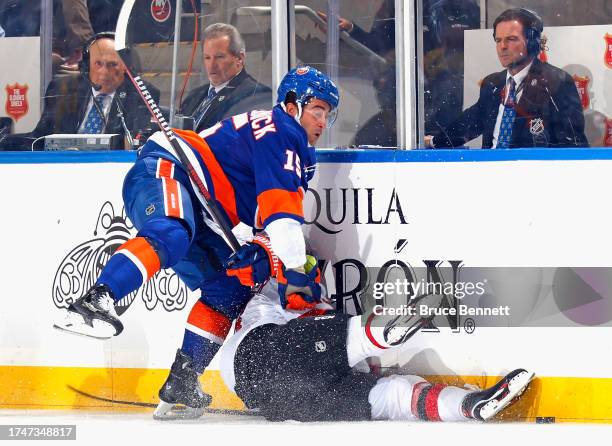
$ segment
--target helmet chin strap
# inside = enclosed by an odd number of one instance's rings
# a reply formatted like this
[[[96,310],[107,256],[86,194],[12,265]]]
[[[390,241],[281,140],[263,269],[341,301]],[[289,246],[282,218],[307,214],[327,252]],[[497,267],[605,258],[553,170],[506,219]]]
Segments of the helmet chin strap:
[[[303,109],[301,103],[297,102],[294,104],[297,106],[298,112],[294,117],[297,123],[301,126],[301,118],[303,111]],[[281,102],[281,107],[285,112],[289,114],[287,110],[285,102]]]

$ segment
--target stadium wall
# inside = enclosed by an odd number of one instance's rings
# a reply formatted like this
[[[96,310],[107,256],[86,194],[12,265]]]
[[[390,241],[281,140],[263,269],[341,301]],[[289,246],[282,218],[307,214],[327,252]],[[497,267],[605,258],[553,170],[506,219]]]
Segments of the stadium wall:
[[[324,273],[328,290],[348,313],[369,309],[368,286],[379,279],[374,274],[385,264],[406,264],[417,277],[430,265],[492,268],[482,306],[510,305],[513,313],[492,326],[467,325],[467,317],[420,334],[400,351],[383,357],[383,366],[401,365],[403,371],[454,384],[488,385],[505,372],[517,367],[532,368],[539,377],[519,404],[503,415],[506,419],[612,422],[611,338],[612,239],[608,235],[612,217],[606,194],[612,189],[612,149],[543,150],[456,151],[319,151],[319,170],[306,200],[307,236],[325,264]],[[83,397],[76,389],[101,398],[156,404],[158,392],[182,338],[184,320],[196,297],[170,272],[162,272],[137,293],[123,300],[125,332],[105,343],[64,334],[51,329],[70,295],[82,295],[114,248],[136,232],[122,210],[121,184],[136,155],[125,152],[75,153],[41,153],[0,153],[0,185],[5,192],[1,259],[3,308],[0,314],[0,408],[98,408],[124,410],[130,406]],[[214,362],[203,378],[205,388],[215,396],[214,407],[241,408],[241,402],[223,387]]]

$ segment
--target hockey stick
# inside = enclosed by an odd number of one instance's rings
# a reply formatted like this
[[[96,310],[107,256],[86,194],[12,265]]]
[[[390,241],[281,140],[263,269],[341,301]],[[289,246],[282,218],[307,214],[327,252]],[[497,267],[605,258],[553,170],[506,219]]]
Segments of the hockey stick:
[[[125,72],[143,100],[155,121],[174,150],[175,154],[186,171],[194,187],[195,192],[202,204],[222,231],[224,237],[234,252],[240,248],[240,244],[227,224],[218,207],[205,185],[203,179],[194,168],[194,164],[189,160],[188,155],[181,146],[175,134],[165,119],[141,78],[132,74],[132,67],[125,63]],[[125,62],[127,27],[130,16],[135,0],[125,0],[119,13],[115,36],[115,49]]]
[[[67,388],[82,396],[95,400],[117,404],[132,406],[151,408],[155,408],[159,405],[153,403],[149,403],[132,401],[117,400],[94,395],[76,388],[67,384]],[[204,413],[247,416],[257,416],[258,414],[256,411],[248,410],[218,409],[205,408]]]

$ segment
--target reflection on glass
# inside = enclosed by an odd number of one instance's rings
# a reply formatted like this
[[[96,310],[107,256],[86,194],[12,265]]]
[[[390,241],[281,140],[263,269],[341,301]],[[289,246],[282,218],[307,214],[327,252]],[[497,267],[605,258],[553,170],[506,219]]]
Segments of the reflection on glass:
[[[423,0],[423,54],[425,133],[431,135],[436,135],[441,132],[459,116],[462,110],[464,57],[464,30],[478,28],[480,23],[480,8],[477,0]]]
[[[198,0],[136,0],[127,24],[127,61],[134,73],[140,75],[164,113],[168,116],[171,97],[176,97],[175,105],[186,117],[175,122],[179,127],[192,127],[197,114],[197,129],[202,130],[229,116],[253,109],[268,109],[272,106],[270,1],[248,1],[202,2]],[[45,149],[45,135],[90,133],[119,134],[117,149],[128,148],[142,143],[156,129],[143,102],[123,72],[123,66],[113,48],[113,35],[107,33],[115,30],[123,0],[58,0],[53,2],[53,78],[46,90],[40,117],[30,113],[28,125],[24,126],[27,103],[39,100],[33,93],[39,80],[29,80],[30,96],[26,96],[23,86],[11,82],[11,105],[8,109],[7,118],[0,121],[0,135],[3,150],[36,150]],[[20,2],[9,0],[0,5],[0,23],[8,38],[32,35],[40,28],[40,2],[36,0],[37,7],[29,10]],[[178,5],[182,8],[177,63],[175,67],[176,81],[172,82],[175,22]],[[263,6],[266,11],[257,15],[257,6]],[[10,78],[21,79],[10,72]],[[31,71],[38,72],[39,68],[34,66]]]
[[[563,6],[532,1],[523,10],[504,0],[489,0],[481,11],[480,2],[449,0],[423,0],[423,69],[425,76],[425,144],[437,147],[511,148],[526,147],[573,147],[604,146],[610,144],[610,119],[612,103],[606,98],[606,87],[612,79],[609,68],[602,63],[609,51],[612,61],[612,46],[608,47],[605,23],[609,23],[612,16],[602,3],[570,1]],[[454,22],[445,27],[436,20],[440,17],[455,17]],[[442,34],[444,38],[434,39],[431,32]],[[479,20],[485,28],[477,30]],[[451,29],[446,36],[440,30]]]
[[[330,136],[325,145],[331,147],[362,146],[373,146],[396,147],[395,74],[395,17],[393,0],[373,1],[360,0],[356,1],[341,0],[319,1],[311,0],[297,3],[295,8],[296,48],[297,63],[315,66],[333,76],[337,73],[336,80],[341,92],[341,99],[338,120],[335,126],[331,129]],[[336,23],[340,32],[337,44],[337,59],[333,60],[327,39],[334,36],[327,30],[332,22]],[[329,11],[337,11],[337,15],[333,21],[328,16]]]

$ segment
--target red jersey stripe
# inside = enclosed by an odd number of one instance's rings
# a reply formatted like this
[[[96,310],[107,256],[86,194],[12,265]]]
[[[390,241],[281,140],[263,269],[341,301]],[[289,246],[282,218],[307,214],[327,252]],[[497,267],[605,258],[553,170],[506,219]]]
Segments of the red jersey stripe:
[[[164,177],[169,178],[173,178],[173,164],[171,161],[159,158],[158,162],[156,175],[158,179]]]
[[[368,318],[364,328],[365,329],[365,333],[367,337],[374,346],[380,349],[387,349],[387,347],[381,345],[374,337],[371,331],[371,323],[375,316],[374,314],[371,314]]]
[[[162,178],[164,195],[165,214],[170,217],[182,218],[184,214],[183,213],[181,195],[180,186],[178,182],[171,178]]]

